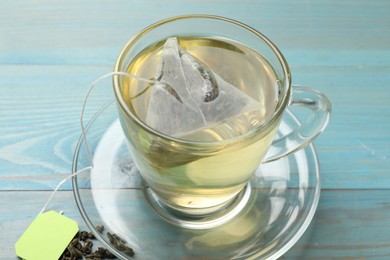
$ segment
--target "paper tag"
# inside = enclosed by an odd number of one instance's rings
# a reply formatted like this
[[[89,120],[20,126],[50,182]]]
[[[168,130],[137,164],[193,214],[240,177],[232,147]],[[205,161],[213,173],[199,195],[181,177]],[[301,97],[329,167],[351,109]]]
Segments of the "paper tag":
[[[15,244],[16,255],[27,260],[47,260],[58,259],[67,247],[78,231],[78,227],[77,222],[62,215],[54,211],[50,211],[41,214],[34,220]]]

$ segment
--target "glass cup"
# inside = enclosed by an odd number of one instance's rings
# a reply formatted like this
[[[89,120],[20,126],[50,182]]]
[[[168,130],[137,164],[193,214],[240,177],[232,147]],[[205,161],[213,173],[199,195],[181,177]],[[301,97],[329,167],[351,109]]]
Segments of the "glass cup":
[[[141,31],[126,44],[115,65],[115,72],[126,72],[128,68],[145,48],[153,45],[173,36],[187,39],[202,38],[225,39],[232,43],[237,42],[261,55],[273,71],[276,79],[272,84],[268,84],[275,100],[275,105],[264,122],[257,124],[244,134],[230,138],[204,141],[169,136],[150,127],[134,112],[124,94],[124,86],[129,87],[136,82],[122,75],[114,76],[113,83],[121,125],[126,137],[131,155],[145,183],[145,193],[154,208],[171,222],[180,226],[193,227],[192,223],[211,219],[218,224],[228,219],[227,215],[234,216],[250,194],[250,179],[261,163],[273,161],[297,151],[309,143],[325,129],[330,117],[331,105],[326,96],[319,92],[306,87],[292,86],[290,69],[284,57],[275,45],[261,33],[242,23],[227,18],[207,15],[186,15],[167,19],[154,24]],[[285,136],[275,138],[283,114],[289,106],[300,106],[310,110],[310,115],[304,123]],[[258,84],[249,84],[244,87],[257,92],[263,87]],[[256,73],[259,68],[254,67],[247,70]]]

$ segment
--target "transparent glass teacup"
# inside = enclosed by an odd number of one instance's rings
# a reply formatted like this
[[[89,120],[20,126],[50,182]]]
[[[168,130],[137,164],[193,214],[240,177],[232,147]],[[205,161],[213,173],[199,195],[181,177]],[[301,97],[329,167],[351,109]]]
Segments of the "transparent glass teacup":
[[[309,143],[324,130],[329,120],[331,108],[329,100],[320,92],[304,87],[292,86],[291,75],[287,62],[275,45],[263,35],[249,26],[236,21],[221,17],[205,15],[190,15],[170,18],[151,25],[139,33],[128,42],[120,54],[115,66],[115,71],[131,73],[144,78],[154,77],[157,64],[150,70],[139,68],[139,61],[145,59],[141,54],[153,47],[154,54],[161,55],[162,42],[171,37],[177,37],[181,45],[211,68],[227,81],[261,103],[267,103],[260,119],[255,113],[246,114],[228,123],[222,121],[221,126],[202,129],[202,133],[188,136],[172,136],[150,127],[142,116],[147,111],[147,99],[134,101],[128,98],[132,88],[137,88],[137,80],[122,76],[114,76],[114,87],[120,121],[128,142],[131,155],[145,183],[146,194],[152,203],[171,213],[171,222],[184,226],[183,220],[221,218],[238,207],[248,191],[249,180],[261,163],[272,161],[288,155],[300,149]],[[304,124],[287,135],[274,140],[283,114],[289,106],[301,106],[307,108],[312,113]],[[229,134],[228,138],[222,134],[229,131],[238,131],[240,134]],[[138,75],[135,71],[142,71],[143,75]]]

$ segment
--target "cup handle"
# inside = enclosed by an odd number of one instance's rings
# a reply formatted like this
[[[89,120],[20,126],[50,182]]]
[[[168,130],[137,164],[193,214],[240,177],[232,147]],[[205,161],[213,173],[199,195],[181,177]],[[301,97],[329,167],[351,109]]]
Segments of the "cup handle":
[[[325,129],[329,121],[332,108],[330,101],[324,94],[316,90],[307,87],[299,86],[292,86],[292,94],[288,106],[299,106],[310,110],[311,114],[305,122],[288,134],[276,139],[272,143],[272,147],[276,149],[270,149],[262,163],[272,162],[297,151],[301,149],[307,145]]]

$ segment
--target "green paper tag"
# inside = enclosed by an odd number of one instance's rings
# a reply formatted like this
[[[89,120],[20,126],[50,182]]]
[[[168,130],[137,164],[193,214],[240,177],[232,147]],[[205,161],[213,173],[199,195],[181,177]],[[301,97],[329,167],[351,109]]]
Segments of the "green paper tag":
[[[76,222],[54,211],[50,211],[41,214],[34,220],[15,244],[16,255],[27,260],[49,260],[58,259],[67,247],[78,231],[78,226]]]

